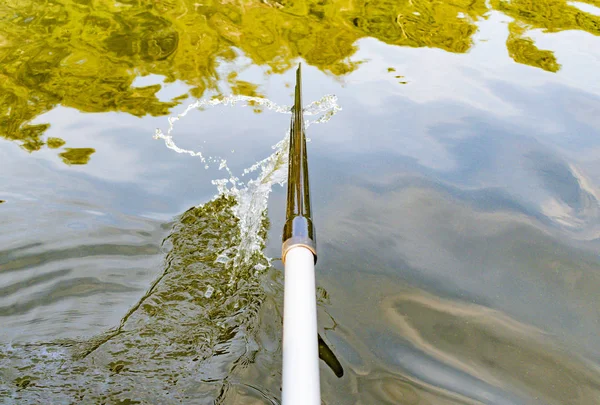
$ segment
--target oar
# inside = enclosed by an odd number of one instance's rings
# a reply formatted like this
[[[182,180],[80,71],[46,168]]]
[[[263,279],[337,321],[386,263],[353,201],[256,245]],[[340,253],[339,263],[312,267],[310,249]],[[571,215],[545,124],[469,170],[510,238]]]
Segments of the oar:
[[[291,122],[286,220],[283,232],[282,259],[285,264],[283,338],[282,405],[320,405],[319,360],[315,282],[316,242],[311,213],[308,172],[308,165],[301,96],[301,69],[299,65],[296,76],[295,99]]]

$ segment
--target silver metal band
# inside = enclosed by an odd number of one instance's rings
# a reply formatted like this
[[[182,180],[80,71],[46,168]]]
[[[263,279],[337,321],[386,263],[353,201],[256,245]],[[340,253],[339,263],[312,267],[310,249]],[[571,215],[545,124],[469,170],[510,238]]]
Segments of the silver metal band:
[[[283,242],[282,247],[282,260],[285,265],[285,259],[287,254],[292,248],[297,247],[302,247],[306,248],[312,252],[314,257],[315,265],[317,261],[316,243],[312,239],[301,237],[295,236],[297,237],[292,237]]]

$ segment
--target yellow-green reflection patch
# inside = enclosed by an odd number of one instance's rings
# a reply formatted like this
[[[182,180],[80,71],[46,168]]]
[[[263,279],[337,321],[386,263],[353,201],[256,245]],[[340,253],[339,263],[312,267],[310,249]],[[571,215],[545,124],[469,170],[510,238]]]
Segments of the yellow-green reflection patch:
[[[348,60],[356,51],[356,40],[370,36],[391,45],[437,48],[456,53],[467,52],[472,46],[477,20],[483,19],[492,8],[514,18],[507,43],[510,56],[517,62],[554,72],[561,67],[551,50],[539,50],[526,32],[537,28],[549,32],[576,29],[600,36],[600,18],[568,4],[567,0],[493,0],[488,6],[484,0],[445,0],[434,2],[427,0],[354,0],[249,0],[244,2],[175,0],[162,1],[132,0],[117,2],[102,0],[78,1],[4,0],[0,5],[0,32],[0,136],[18,143],[28,151],[36,151],[44,146],[43,135],[49,124],[30,124],[35,118],[59,105],[75,108],[84,112],[121,111],[137,116],[166,114],[182,100],[160,101],[156,95],[162,86],[132,87],[134,78],[151,74],[164,76],[167,82],[181,80],[191,87],[190,95],[200,98],[207,89],[221,91],[220,86],[227,81],[238,94],[258,93],[254,84],[238,81],[234,75],[223,82],[216,68],[224,61],[235,61],[240,49],[254,64],[267,66],[269,72],[280,73],[290,68],[299,56],[311,65],[335,75],[342,75],[358,68],[359,64]],[[598,0],[585,0],[587,4],[599,6]]]
[[[80,165],[87,164],[89,161],[91,156],[96,150],[92,148],[66,148],[66,151],[59,154],[64,163],[71,165]]]
[[[540,68],[554,73],[560,69],[560,65],[558,64],[553,52],[546,50],[541,50],[536,47],[532,39],[523,36],[526,28],[514,22],[509,24],[509,31],[510,33],[507,42],[507,46],[510,57],[517,62]]]
[[[46,142],[49,148],[54,149],[61,148],[59,147],[63,146],[66,142],[60,138],[59,138],[52,137],[48,138]]]

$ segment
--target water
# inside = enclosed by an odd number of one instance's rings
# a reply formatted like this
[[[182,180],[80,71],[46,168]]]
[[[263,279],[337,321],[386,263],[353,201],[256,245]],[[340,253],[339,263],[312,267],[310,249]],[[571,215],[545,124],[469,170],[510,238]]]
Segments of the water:
[[[280,399],[282,285],[280,243],[284,214],[285,134],[290,118],[258,105],[193,109],[173,126],[173,140],[179,148],[200,152],[207,160],[174,152],[152,137],[158,127],[167,135],[168,117],[183,113],[196,100],[223,100],[223,96],[266,97],[278,106],[291,104],[295,63],[304,61],[304,98],[307,103],[333,93],[342,109],[330,122],[308,128],[312,194],[319,243],[318,288],[320,334],[344,369],[341,379],[322,361],[323,402],[329,404],[591,404],[600,402],[598,295],[600,291],[599,227],[600,4],[592,1],[412,2],[304,2],[196,3],[185,1],[137,2],[4,2],[0,7],[0,227],[0,403],[170,403],[273,404]]]

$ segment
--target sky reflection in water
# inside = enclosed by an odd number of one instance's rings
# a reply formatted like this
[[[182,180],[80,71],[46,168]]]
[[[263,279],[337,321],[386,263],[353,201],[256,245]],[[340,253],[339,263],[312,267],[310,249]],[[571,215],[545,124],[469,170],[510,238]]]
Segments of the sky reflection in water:
[[[50,393],[93,403],[104,395],[110,400],[195,400],[199,403],[276,403],[279,396],[282,279],[278,260],[264,270],[241,272],[234,287],[206,298],[206,283],[217,286],[231,279],[214,261],[195,257],[203,251],[215,255],[235,240],[235,229],[204,228],[200,238],[186,217],[207,221],[207,211],[228,217],[227,204],[187,210],[210,200],[216,192],[211,180],[227,176],[215,166],[206,171],[200,160],[175,154],[151,138],[156,127],[167,129],[166,114],[180,112],[191,98],[233,93],[266,96],[282,105],[291,103],[292,68],[300,58],[306,62],[304,98],[308,103],[332,92],[344,110],[326,125],[310,127],[311,182],[320,250],[318,270],[320,330],[346,370],[340,380],[323,364],[323,397],[326,404],[370,404],[591,404],[600,397],[598,305],[599,280],[600,88],[600,3],[548,1],[474,2],[413,2],[401,3],[269,1],[244,4],[171,2],[148,3],[6,2],[0,10],[0,84],[0,185],[0,309],[2,342],[0,393],[8,401],[34,401]],[[269,155],[288,127],[288,117],[246,108],[197,111],[177,124],[176,137],[181,146],[224,157],[235,174]],[[266,256],[278,257],[286,190],[276,186],[269,203]],[[80,358],[86,347],[101,338],[132,310],[125,331],[91,356]],[[135,309],[157,279],[168,296],[145,309]],[[55,379],[56,364],[46,359],[53,350],[69,359]],[[49,368],[42,370],[16,368],[41,357]],[[141,390],[143,378],[158,382],[155,390]],[[181,244],[162,243],[170,235]],[[157,278],[172,268],[171,279]],[[131,366],[147,360],[144,370]]]

